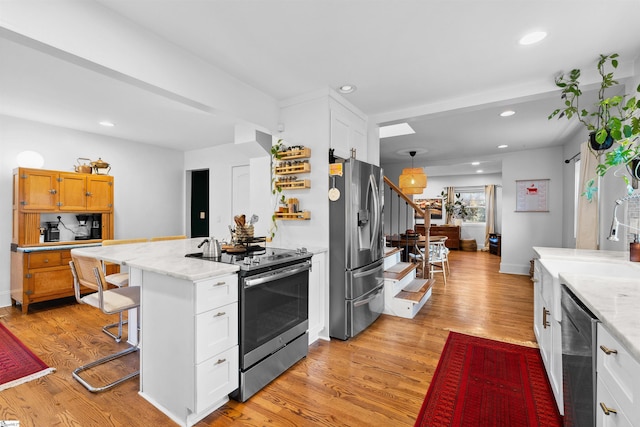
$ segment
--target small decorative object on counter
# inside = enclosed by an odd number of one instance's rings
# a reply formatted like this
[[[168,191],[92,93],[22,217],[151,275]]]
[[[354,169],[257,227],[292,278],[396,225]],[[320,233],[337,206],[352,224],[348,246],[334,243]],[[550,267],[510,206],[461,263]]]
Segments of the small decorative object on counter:
[[[635,262],[640,262],[640,243],[638,239],[638,234],[634,234],[634,241],[630,243],[630,261]]]

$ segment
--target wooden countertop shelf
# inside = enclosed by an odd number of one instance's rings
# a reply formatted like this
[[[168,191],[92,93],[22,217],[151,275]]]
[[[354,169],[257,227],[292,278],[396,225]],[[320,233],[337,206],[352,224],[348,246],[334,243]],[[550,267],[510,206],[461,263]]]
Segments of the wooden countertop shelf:
[[[293,190],[300,189],[311,188],[310,181],[309,179],[304,179],[306,180],[302,180],[283,182],[277,182],[274,184],[284,190]]]
[[[301,212],[291,213],[274,212],[276,219],[283,220],[310,220],[310,216],[311,216],[309,211],[305,211]]]
[[[287,166],[279,166],[275,168],[275,175],[285,175],[299,173],[305,173],[310,172],[311,168],[309,163],[302,163],[297,165]]]
[[[309,158],[311,155],[311,149],[307,147],[300,149],[290,150],[280,153],[280,157],[279,160],[285,160],[303,158]]]

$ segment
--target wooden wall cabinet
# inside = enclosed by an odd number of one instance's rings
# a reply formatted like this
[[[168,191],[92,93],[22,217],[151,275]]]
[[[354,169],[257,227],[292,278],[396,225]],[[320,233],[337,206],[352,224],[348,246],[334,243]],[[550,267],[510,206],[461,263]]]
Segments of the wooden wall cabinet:
[[[113,177],[106,175],[96,175],[35,169],[19,168],[14,171],[14,204],[17,209],[23,212],[86,212],[111,211],[113,207]]]
[[[432,224],[430,228],[430,236],[445,236],[448,238],[445,242],[446,247],[452,249],[460,249],[461,231],[461,226],[445,225],[434,225]]]

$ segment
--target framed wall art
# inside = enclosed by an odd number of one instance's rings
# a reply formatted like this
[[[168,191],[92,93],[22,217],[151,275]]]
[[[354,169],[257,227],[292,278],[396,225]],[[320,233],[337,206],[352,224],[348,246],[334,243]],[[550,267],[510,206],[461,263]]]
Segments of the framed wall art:
[[[548,201],[549,179],[534,179],[532,180],[516,180],[516,212],[549,212],[548,205]]]

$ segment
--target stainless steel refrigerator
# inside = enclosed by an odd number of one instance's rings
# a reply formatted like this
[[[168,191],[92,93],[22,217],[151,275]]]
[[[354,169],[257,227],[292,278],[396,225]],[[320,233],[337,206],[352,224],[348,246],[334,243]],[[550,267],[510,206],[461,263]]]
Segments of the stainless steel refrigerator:
[[[330,273],[330,336],[344,340],[354,336],[364,330],[378,318],[384,309],[384,295],[383,260],[384,256],[383,229],[383,175],[380,167],[352,159],[343,162],[341,167],[332,167],[329,179],[330,194]]]

